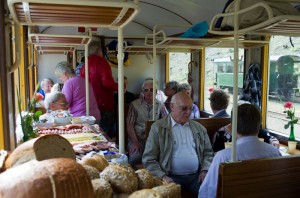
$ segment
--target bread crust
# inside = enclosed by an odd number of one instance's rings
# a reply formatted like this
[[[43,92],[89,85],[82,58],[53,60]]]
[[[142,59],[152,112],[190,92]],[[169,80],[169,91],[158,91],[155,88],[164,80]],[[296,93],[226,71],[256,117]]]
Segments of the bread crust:
[[[131,167],[116,163],[112,163],[104,169],[100,174],[100,178],[102,178],[106,180],[110,183],[112,187],[114,192],[121,193],[131,193],[137,190],[138,188],[138,180],[137,176],[135,172]]]
[[[95,198],[112,198],[113,196],[113,191],[111,187],[111,186],[108,181],[98,178],[100,179],[96,179],[92,180],[92,184],[94,189]]]
[[[152,175],[148,170],[144,169],[140,169],[134,172],[137,174],[139,182],[138,185],[138,189],[149,189],[159,185],[162,185],[162,181]]]
[[[173,183],[170,183],[162,185],[152,188],[152,189],[158,192],[164,196],[162,197],[171,198],[181,198],[181,188],[179,184]]]
[[[0,175],[0,197],[5,198],[17,197],[28,198],[36,198],[40,197],[44,198],[61,197],[84,198],[93,198],[94,194],[91,181],[88,175],[82,166],[71,159],[63,158],[57,158],[55,159],[51,159],[40,161],[33,160],[16,167],[8,169]]]
[[[163,198],[163,196],[157,191],[150,189],[141,189],[143,190],[136,191],[131,194],[130,195],[128,198]]]
[[[19,145],[8,157],[5,162],[5,169],[11,168],[35,159],[40,160],[55,158],[70,158],[75,160],[76,156],[75,152],[71,144],[66,139],[59,135],[52,134],[50,135],[44,135],[37,138],[32,139]]]

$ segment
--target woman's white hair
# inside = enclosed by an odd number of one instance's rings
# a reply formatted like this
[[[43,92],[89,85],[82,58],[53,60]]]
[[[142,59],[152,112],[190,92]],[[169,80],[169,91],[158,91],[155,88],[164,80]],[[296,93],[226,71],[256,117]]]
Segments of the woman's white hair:
[[[48,110],[50,110],[50,104],[53,103],[57,102],[61,97],[65,97],[65,95],[61,92],[52,92],[48,94],[47,95],[45,99],[45,108]]]

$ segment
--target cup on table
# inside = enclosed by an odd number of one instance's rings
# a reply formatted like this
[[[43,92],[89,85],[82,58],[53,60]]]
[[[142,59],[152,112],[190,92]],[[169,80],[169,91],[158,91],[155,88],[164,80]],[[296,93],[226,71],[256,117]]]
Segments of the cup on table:
[[[232,146],[232,142],[225,142],[225,148],[231,148]]]
[[[296,149],[297,143],[296,141],[288,141],[288,153],[291,154],[295,153]]]

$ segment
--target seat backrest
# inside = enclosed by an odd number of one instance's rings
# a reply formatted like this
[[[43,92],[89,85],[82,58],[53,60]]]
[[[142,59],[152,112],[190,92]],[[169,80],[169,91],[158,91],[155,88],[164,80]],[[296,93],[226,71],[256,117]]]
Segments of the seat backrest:
[[[220,128],[229,124],[230,122],[231,124],[231,118],[202,118],[193,120],[198,122],[206,128],[208,135],[210,139],[211,141],[213,137],[215,132],[219,130]]]
[[[253,198],[258,197],[295,197],[300,191],[299,189],[300,185],[300,155],[295,155],[293,156],[289,156],[245,161],[228,163],[220,163],[219,168],[217,197],[249,197]]]
[[[225,126],[231,122],[231,119],[229,118],[201,118],[199,119],[194,119],[194,121],[198,122],[202,125],[207,129],[207,132],[209,136],[210,140],[212,140],[212,138],[215,132],[222,127]],[[151,125],[155,122],[153,121],[147,121],[146,124],[145,133],[146,131],[146,137],[148,137],[151,127]]]

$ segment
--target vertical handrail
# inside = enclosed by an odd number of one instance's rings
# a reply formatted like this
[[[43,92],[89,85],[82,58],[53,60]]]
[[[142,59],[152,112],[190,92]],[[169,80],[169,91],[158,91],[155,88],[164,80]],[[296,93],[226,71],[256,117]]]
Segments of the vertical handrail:
[[[124,28],[120,27],[118,29],[118,56],[117,54],[118,62],[118,93],[119,121],[119,149],[120,153],[125,154],[125,142],[124,117],[125,117],[124,112],[124,63],[123,58],[124,60],[123,45],[123,39],[124,41],[123,34],[123,29]]]
[[[232,148],[231,161],[234,162],[237,160],[236,157],[236,147],[237,127],[237,111],[238,105],[237,107],[238,87],[238,71],[239,43],[239,21],[237,11],[239,10],[240,6],[240,0],[237,0],[235,5],[234,24],[234,70],[233,77],[234,75],[233,88],[233,101],[232,120]]]
[[[85,80],[86,96],[86,115],[89,116],[89,105],[90,107],[89,100],[89,75],[88,71],[89,73],[88,62],[88,46],[86,43],[85,48],[85,58],[86,56],[85,61]]]

